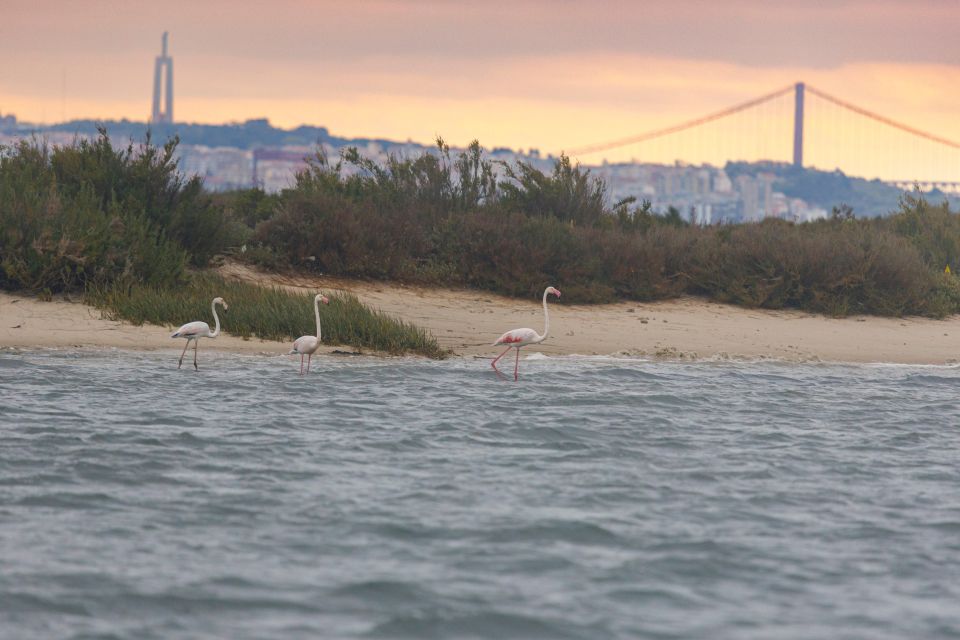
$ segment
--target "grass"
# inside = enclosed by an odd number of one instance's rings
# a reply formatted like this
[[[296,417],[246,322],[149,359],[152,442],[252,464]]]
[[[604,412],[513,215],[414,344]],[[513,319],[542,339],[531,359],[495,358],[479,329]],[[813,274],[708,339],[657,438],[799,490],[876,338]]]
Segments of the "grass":
[[[313,293],[299,293],[229,280],[211,274],[196,274],[183,286],[172,288],[135,284],[114,284],[88,287],[85,298],[88,303],[107,312],[114,319],[124,319],[138,324],[179,325],[199,318],[211,324],[210,301],[217,296],[223,297],[229,305],[229,311],[218,310],[223,330],[232,335],[282,341],[293,340],[302,335],[315,335],[316,330],[313,306]],[[437,359],[444,359],[448,354],[426,330],[365,306],[355,296],[347,294],[331,294],[329,305],[320,305],[323,344],[349,345],[358,349],[368,349],[394,355],[417,354]]]

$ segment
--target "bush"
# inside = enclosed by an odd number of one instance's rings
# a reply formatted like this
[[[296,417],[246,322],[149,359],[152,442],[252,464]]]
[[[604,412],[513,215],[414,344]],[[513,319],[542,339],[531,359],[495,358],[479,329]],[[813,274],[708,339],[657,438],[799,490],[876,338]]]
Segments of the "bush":
[[[172,283],[181,280],[188,262],[200,267],[239,238],[241,231],[205,193],[199,178],[183,179],[174,160],[175,139],[158,148],[148,139],[139,147],[114,148],[104,129],[98,139],[50,148],[40,142],[22,142],[0,154],[0,284],[3,288],[59,291],[82,288],[92,281],[109,282],[121,276],[147,283]]]
[[[214,193],[211,197],[215,206],[223,210],[228,219],[241,223],[251,229],[261,222],[270,218],[274,215],[280,202],[280,196],[276,194],[269,194],[259,188],[241,190],[223,193]]]
[[[921,194],[902,196],[899,211],[882,222],[883,226],[904,237],[915,247],[926,264],[937,271],[943,271],[949,264],[953,270],[960,267],[960,215],[951,212],[946,201],[938,206],[930,205]]]
[[[836,315],[857,313],[942,315],[960,310],[952,281],[937,276],[945,264],[960,260],[960,218],[944,207],[931,207],[921,199],[905,199],[900,212],[888,220],[858,220],[851,215],[800,225],[774,219],[752,224],[700,228],[689,224],[674,210],[666,216],[654,215],[648,202],[630,209],[628,201],[607,207],[604,184],[562,156],[549,176],[525,162],[506,168],[506,179],[495,184],[488,176],[489,167],[474,146],[452,163],[442,143],[439,156],[390,160],[382,167],[350,151],[334,167],[320,161],[299,179],[296,187],[282,194],[274,216],[259,225],[253,238],[262,263],[286,259],[286,264],[332,274],[397,279],[479,288],[515,296],[536,297],[548,282],[563,287],[566,299],[586,303],[609,302],[625,298],[642,301],[695,293],[738,305],[769,308],[799,308]],[[360,172],[344,173],[344,162]]]
[[[837,315],[857,313],[877,313],[883,315],[899,315],[905,313],[923,313],[940,314],[939,310],[927,308],[926,300],[935,286],[933,275],[906,240],[865,221],[842,224],[827,222],[797,225],[777,220],[767,220],[762,223],[703,231],[706,236],[692,257],[689,269],[691,290],[709,295],[721,301],[753,307],[778,308],[791,307]]]
[[[352,203],[342,196],[324,192],[314,193],[294,191],[286,196],[284,204],[273,218],[259,225],[254,236],[254,245],[272,248],[285,258],[289,266],[326,273],[379,278],[410,278],[415,276],[417,257],[428,253],[427,230],[407,211],[379,208],[369,202]]]
[[[553,174],[548,176],[528,163],[517,161],[515,168],[506,163],[501,163],[508,179],[500,183],[503,208],[533,216],[552,216],[581,225],[595,225],[608,213],[605,205],[606,185],[602,180],[592,178],[589,171],[571,163],[569,157],[562,155],[555,164]]]
[[[92,184],[64,186],[53,168],[53,153],[43,145],[22,142],[0,159],[0,286],[8,289],[49,290],[54,292],[79,288],[94,280],[109,280],[124,275],[150,282],[174,281],[183,275],[187,257],[184,251],[161,233],[142,212],[126,212],[115,199],[104,201]]]
[[[0,287],[58,291],[119,281],[163,288],[184,281],[187,265],[204,266],[214,255],[244,244],[243,258],[270,268],[295,268],[331,274],[474,287],[516,296],[537,297],[547,283],[564,288],[564,299],[591,304],[628,298],[639,302],[695,293],[735,304],[768,308],[792,307],[838,315],[856,313],[945,315],[960,310],[960,285],[942,273],[946,264],[960,269],[960,217],[945,205],[933,207],[920,196],[907,196],[891,218],[859,220],[841,206],[833,219],[799,225],[781,221],[702,228],[688,224],[676,210],[656,216],[648,202],[632,207],[630,199],[608,206],[605,183],[561,155],[549,176],[529,163],[504,164],[500,180],[476,141],[454,158],[440,138],[434,153],[408,158],[390,157],[381,165],[350,148],[333,165],[320,153],[298,177],[294,187],[274,196],[257,189],[214,196],[205,193],[198,178],[184,179],[174,162],[175,138],[160,148],[149,142],[116,150],[103,130],[97,140],[53,148],[24,142],[0,154]]]

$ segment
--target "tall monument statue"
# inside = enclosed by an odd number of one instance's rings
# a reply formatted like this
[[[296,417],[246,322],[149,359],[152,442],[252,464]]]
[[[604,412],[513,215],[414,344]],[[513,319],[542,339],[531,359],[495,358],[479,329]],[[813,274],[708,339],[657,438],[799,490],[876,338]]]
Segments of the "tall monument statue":
[[[151,123],[173,123],[173,62],[167,51],[168,32],[164,32],[162,38],[162,54],[155,59],[155,68]],[[163,94],[163,110],[161,110],[161,87],[165,87]],[[161,81],[165,69],[165,83]]]

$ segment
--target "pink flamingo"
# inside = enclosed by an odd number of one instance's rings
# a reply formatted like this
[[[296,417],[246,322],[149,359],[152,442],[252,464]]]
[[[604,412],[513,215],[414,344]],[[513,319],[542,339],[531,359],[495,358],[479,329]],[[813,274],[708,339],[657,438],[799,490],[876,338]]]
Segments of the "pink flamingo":
[[[512,348],[516,349],[515,374],[515,381],[518,380],[519,352],[520,348],[529,344],[541,343],[547,338],[549,330],[549,318],[547,306],[547,298],[550,293],[560,298],[560,291],[551,286],[546,288],[543,294],[543,306],[545,321],[544,333],[540,335],[535,330],[528,328],[513,329],[503,334],[492,346],[503,345],[508,345],[507,349],[492,361],[491,365],[496,371],[496,363],[501,358]]]
[[[319,313],[319,301],[328,304],[330,300],[321,294],[317,294],[314,299],[315,314],[316,320],[317,332],[316,336],[305,335],[300,337],[294,342],[293,347],[289,354],[301,354],[301,364],[300,375],[304,375],[303,364],[303,356],[307,355],[307,373],[309,373],[310,361],[314,352],[315,354],[321,343],[321,325]]]
[[[208,324],[202,321],[196,321],[185,324],[172,334],[170,338],[186,338],[187,341],[178,363],[178,370],[182,365],[182,361],[186,351],[189,346],[191,341],[194,341],[194,362],[195,370],[198,370],[197,361],[197,351],[200,337],[216,338],[220,333],[220,322],[216,310],[216,305],[221,304],[226,311],[229,307],[221,297],[217,297],[212,300],[211,306],[216,325],[215,329],[212,333]]]

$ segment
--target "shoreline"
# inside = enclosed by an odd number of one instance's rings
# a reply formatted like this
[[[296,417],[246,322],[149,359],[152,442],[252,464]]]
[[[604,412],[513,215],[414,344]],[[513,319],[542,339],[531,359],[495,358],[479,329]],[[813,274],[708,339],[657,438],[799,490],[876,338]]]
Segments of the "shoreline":
[[[960,359],[960,315],[941,320],[914,317],[890,318],[871,316],[832,318],[800,311],[748,309],[690,297],[651,303],[624,302],[602,305],[550,304],[551,334],[545,343],[523,349],[523,356],[538,352],[548,356],[566,355],[639,357],[683,361],[755,361],[916,364],[949,365]],[[217,269],[223,277],[302,291],[345,291],[356,295],[363,303],[433,332],[442,347],[453,350],[454,357],[493,358],[501,351],[489,345],[505,330],[526,326],[543,330],[543,312],[539,300],[519,300],[477,290],[427,287],[349,279],[263,273],[241,264],[229,263]],[[46,302],[31,296],[0,292],[0,348],[110,348],[175,351],[183,348],[183,342],[168,337],[174,328],[106,320],[98,309],[62,297]],[[229,316],[223,320],[225,335],[201,341],[200,350],[256,354],[284,355],[292,343],[229,336]],[[349,346],[324,345],[319,353],[352,350]]]
[[[148,324],[139,326],[129,322],[105,319],[100,310],[80,302],[58,297],[50,301],[42,301],[32,296],[0,292],[0,348],[46,348],[63,349],[114,348],[150,351],[157,350],[181,351],[184,345],[184,340],[169,338],[175,328]],[[246,339],[221,333],[216,339],[203,339],[199,347],[201,352],[206,350],[256,354],[273,353],[283,347],[290,348],[288,343],[261,340],[256,338]]]

